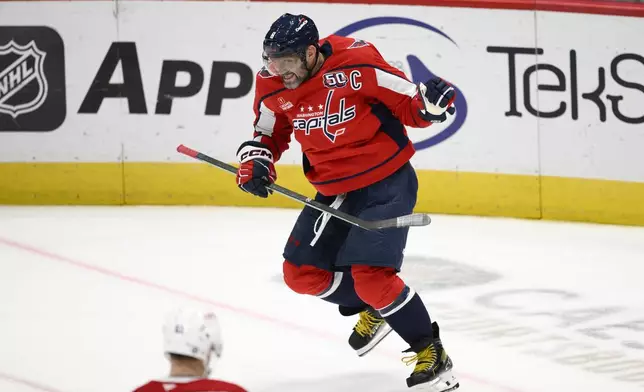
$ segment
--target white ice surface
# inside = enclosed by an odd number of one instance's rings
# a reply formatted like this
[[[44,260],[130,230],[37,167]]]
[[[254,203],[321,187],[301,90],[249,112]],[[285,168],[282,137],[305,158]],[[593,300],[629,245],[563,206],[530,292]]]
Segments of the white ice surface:
[[[406,392],[404,380],[412,369],[399,361],[406,344],[394,333],[366,357],[358,358],[345,343],[355,320],[340,316],[333,304],[291,292],[280,280],[283,244],[299,211],[293,210],[179,207],[0,207],[0,392],[103,392],[128,391],[152,378],[166,375],[167,365],[161,351],[160,327],[165,311],[181,305],[211,308],[219,314],[224,336],[224,353],[213,376],[238,383],[255,392],[335,391]],[[433,318],[441,324],[444,344],[453,360],[462,391],[493,392],[631,392],[644,390],[644,228],[436,215],[429,227],[411,228],[402,277],[422,295]]]

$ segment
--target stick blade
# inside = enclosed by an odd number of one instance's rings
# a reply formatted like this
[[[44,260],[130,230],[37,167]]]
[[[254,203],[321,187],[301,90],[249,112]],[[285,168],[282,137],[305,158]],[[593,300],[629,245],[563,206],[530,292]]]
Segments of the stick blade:
[[[431,223],[431,219],[428,214],[418,213],[378,221],[365,222],[365,226],[368,228],[373,229],[398,228],[416,226],[426,226]]]
[[[397,218],[397,227],[423,226],[429,225],[431,223],[431,219],[429,215],[417,213],[418,214],[413,214],[402,216]]]

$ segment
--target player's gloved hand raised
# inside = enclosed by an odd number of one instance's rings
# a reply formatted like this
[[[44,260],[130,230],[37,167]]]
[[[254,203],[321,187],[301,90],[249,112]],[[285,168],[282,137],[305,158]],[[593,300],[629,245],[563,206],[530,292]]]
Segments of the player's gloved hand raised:
[[[454,114],[455,110],[452,105],[456,97],[456,91],[449,83],[439,77],[433,77],[424,84],[420,83],[418,87],[425,105],[425,110],[421,110],[421,117],[427,121],[434,122],[444,122],[447,118],[446,113]]]
[[[237,173],[237,183],[240,189],[252,194],[266,199],[272,191],[266,186],[275,182],[277,177],[273,161],[273,155],[266,145],[256,141],[247,141],[240,146],[237,152],[237,158],[240,163]]]

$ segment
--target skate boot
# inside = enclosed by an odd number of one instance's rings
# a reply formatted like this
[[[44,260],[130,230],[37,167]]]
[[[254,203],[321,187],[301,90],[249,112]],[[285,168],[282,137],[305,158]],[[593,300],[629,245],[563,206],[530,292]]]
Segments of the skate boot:
[[[393,330],[386,321],[381,317],[379,313],[372,308],[369,307],[359,313],[359,319],[354,328],[352,333],[349,338],[349,344],[356,352],[359,356],[363,356],[371,350]]]
[[[452,374],[453,363],[444,349],[439,336],[439,329],[437,323],[432,323],[434,338],[425,340],[413,346],[404,352],[416,352],[415,355],[403,358],[403,362],[409,365],[416,361],[415,367],[413,371],[406,381],[409,388],[420,391],[442,392],[453,391],[459,388],[459,383]]]

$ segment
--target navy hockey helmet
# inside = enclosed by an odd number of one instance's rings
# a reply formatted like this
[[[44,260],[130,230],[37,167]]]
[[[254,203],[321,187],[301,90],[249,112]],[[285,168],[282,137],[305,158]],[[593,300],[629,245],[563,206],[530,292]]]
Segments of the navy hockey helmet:
[[[319,34],[316,26],[312,19],[302,14],[296,15],[285,13],[276,20],[271,26],[263,41],[263,47],[264,51],[263,55],[265,60],[278,58],[297,54],[304,62],[306,54],[306,50],[310,44],[318,48]]]

